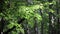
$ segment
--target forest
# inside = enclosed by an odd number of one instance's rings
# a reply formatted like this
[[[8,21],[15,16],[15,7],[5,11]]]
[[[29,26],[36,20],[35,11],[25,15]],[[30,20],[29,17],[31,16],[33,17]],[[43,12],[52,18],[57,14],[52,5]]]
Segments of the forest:
[[[60,34],[60,0],[0,0],[0,34]]]

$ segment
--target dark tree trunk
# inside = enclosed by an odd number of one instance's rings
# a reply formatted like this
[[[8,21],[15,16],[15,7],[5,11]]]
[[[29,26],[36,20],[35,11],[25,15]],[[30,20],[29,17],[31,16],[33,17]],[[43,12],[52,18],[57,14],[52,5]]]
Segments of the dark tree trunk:
[[[57,17],[57,34],[60,34],[60,17]],[[60,13],[59,4],[60,6],[60,0],[57,0],[57,5],[56,3],[57,8],[56,6],[57,11],[57,15],[59,15]]]
[[[42,19],[41,24],[41,34],[43,34],[43,26],[44,24]],[[40,9],[40,13],[43,19],[43,10]]]
[[[52,24],[51,26],[52,22],[51,23],[52,16],[50,11],[49,14],[49,34],[52,34]]]
[[[38,24],[35,16],[34,21],[34,34],[38,34]]]
[[[4,20],[2,16],[0,23],[1,24],[0,27],[0,34],[4,34],[3,33],[4,21]],[[4,7],[3,8],[4,1],[5,0],[0,0],[0,13],[4,12],[3,11],[3,9]]]
[[[5,21],[4,17],[2,17],[0,23],[0,33],[3,34],[3,29],[5,25]]]

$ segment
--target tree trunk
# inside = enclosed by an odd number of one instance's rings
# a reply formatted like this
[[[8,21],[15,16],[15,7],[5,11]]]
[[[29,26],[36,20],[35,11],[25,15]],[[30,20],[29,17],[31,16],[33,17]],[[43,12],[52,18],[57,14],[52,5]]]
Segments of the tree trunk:
[[[34,34],[38,34],[38,24],[36,18],[34,18]]]
[[[42,19],[41,24],[41,34],[43,34],[43,29],[44,27],[43,26],[44,24]],[[44,10],[40,9],[40,13],[43,19],[43,11]]]
[[[1,23],[0,28],[0,34],[3,34],[3,30],[4,20],[2,16],[0,23]],[[4,7],[3,8],[4,1],[5,0],[0,0],[0,13],[4,12],[3,11],[3,9]]]
[[[60,34],[60,17],[57,17],[57,34]],[[60,13],[59,4],[60,6],[60,0],[57,0],[57,5],[56,3],[57,8],[56,6],[57,10],[57,15],[59,15]]]

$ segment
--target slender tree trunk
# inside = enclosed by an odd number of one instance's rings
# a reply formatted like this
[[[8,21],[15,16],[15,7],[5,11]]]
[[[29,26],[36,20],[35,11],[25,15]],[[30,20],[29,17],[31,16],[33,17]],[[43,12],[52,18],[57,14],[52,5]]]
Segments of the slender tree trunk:
[[[0,24],[1,22],[0,29],[0,34],[3,34],[3,30],[4,20],[2,16],[1,20]],[[0,13],[4,12],[3,11],[3,9],[4,7],[3,8],[4,1],[5,0],[0,0]]]
[[[38,34],[38,24],[36,18],[34,18],[34,34]]]
[[[52,34],[52,27],[51,22],[52,24],[51,19],[52,19],[51,16],[52,18],[50,11],[49,14],[49,34]]]
[[[41,34],[41,22],[40,25],[38,27],[38,34]],[[42,17],[42,13],[40,8],[38,11],[38,15],[39,13]]]
[[[57,34],[60,34],[60,18],[58,16],[57,19]],[[60,6],[60,0],[57,0],[57,5],[56,3],[57,9],[57,15],[59,15],[60,13],[59,4]]]
[[[4,17],[2,17],[0,23],[1,23],[0,26],[1,27],[0,30],[0,34],[3,34],[3,29],[5,25],[5,22]]]
[[[41,26],[41,34],[43,34],[43,26],[44,24],[42,19]],[[43,19],[43,10],[40,10],[40,13]]]

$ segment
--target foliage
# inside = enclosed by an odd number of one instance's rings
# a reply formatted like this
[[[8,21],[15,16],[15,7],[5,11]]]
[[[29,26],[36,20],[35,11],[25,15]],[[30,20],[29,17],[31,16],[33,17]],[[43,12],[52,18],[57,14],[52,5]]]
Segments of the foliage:
[[[4,10],[4,13],[0,13],[0,17],[4,17],[8,22],[7,25],[4,26],[3,32],[7,31],[8,29],[11,29],[13,27],[16,26],[16,28],[10,32],[9,32],[9,34],[17,34],[19,33],[22,32],[22,34],[25,34],[25,32],[23,27],[22,24],[24,25],[25,24],[26,25],[27,24],[27,26],[30,28],[30,30],[33,30],[34,26],[35,26],[35,17],[38,25],[37,27],[40,27],[40,30],[41,30],[41,23],[43,21],[44,24],[43,24],[43,26],[44,27],[43,29],[45,34],[45,33],[46,30],[46,34],[49,34],[47,33],[48,32],[48,27],[49,27],[49,12],[51,12],[52,13],[55,14],[56,10],[55,10],[56,8],[55,7],[56,7],[56,1],[53,0],[54,1],[48,2],[48,0],[33,0],[32,2],[34,2],[32,4],[28,4],[26,0],[6,0],[4,1],[3,7],[5,10]],[[18,19],[20,19],[20,18],[25,18],[26,19],[26,21],[25,20],[21,24],[18,24],[17,20],[18,21]],[[40,11],[42,11],[42,15]],[[6,13],[4,14],[4,13]],[[58,17],[56,16],[56,17]],[[51,6],[51,7],[50,7]],[[53,6],[53,7],[52,6]]]

